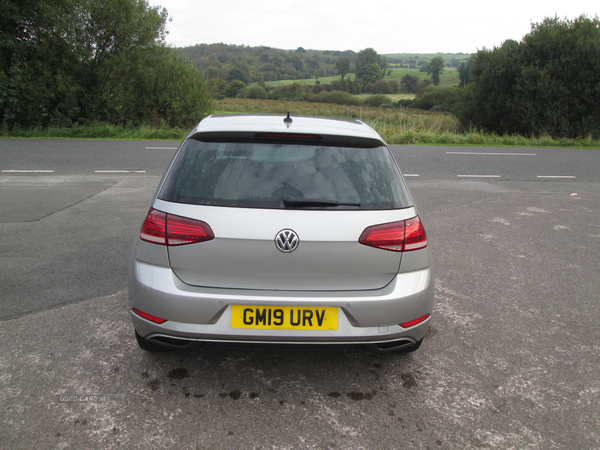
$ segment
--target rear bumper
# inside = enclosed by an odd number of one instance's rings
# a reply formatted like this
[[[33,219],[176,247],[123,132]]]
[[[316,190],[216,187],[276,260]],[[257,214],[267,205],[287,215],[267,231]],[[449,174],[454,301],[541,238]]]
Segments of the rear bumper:
[[[421,340],[427,331],[431,318],[412,327],[404,328],[398,325],[432,313],[434,297],[433,275],[431,267],[397,275],[392,282],[382,289],[363,291],[276,291],[242,290],[205,288],[186,285],[167,267],[156,266],[134,259],[130,262],[129,303],[130,311],[134,308],[168,321],[158,325],[131,312],[133,324],[139,335],[156,343],[183,347],[194,342],[273,344],[377,344],[378,348],[395,350],[402,346],[409,346]],[[339,307],[338,329],[333,331],[315,330],[271,330],[237,329],[231,327],[231,305],[298,306]]]

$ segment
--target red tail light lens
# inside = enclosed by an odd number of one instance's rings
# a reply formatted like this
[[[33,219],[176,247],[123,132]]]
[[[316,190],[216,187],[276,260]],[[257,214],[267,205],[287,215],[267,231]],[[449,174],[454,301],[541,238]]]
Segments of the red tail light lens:
[[[391,251],[404,252],[415,250],[427,247],[427,239],[425,230],[418,216],[408,220],[372,226],[365,229],[359,239],[359,243],[369,246]]]
[[[167,217],[167,241],[169,246],[182,245],[207,241],[213,239],[214,235],[209,225],[204,222],[192,219],[172,215],[168,214]]]
[[[140,233],[140,238],[145,241],[159,244],[166,245],[166,214],[157,210],[151,209],[146,218],[142,226]]]
[[[405,230],[405,221],[400,221],[387,224],[372,226],[365,229],[359,238],[359,242],[365,245],[392,251],[403,251]]]
[[[421,222],[418,216],[417,217],[410,219],[406,221],[406,227],[404,247],[404,251],[408,251],[415,250],[427,247],[428,243],[426,233],[424,227]]]
[[[140,233],[140,238],[145,241],[162,245],[175,246],[202,242],[214,239],[214,233],[207,223],[200,221],[169,214],[151,209],[142,226]]]

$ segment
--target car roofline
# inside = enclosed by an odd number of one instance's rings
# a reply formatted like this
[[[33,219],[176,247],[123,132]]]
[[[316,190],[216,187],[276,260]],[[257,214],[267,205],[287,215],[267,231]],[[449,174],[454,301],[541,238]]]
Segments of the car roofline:
[[[187,138],[200,139],[217,139],[235,136],[242,139],[254,138],[256,134],[267,133],[276,133],[282,136],[288,135],[309,134],[321,136],[328,142],[339,141],[362,141],[370,147],[377,146],[388,146],[375,130],[360,120],[352,119],[345,119],[311,116],[290,115],[291,121],[283,121],[287,117],[282,114],[224,114],[222,115],[211,115],[202,120],[192,131]]]

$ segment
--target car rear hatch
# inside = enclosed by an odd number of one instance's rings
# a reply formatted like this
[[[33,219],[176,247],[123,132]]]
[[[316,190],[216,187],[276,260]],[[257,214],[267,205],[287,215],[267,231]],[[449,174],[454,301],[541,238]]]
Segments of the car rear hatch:
[[[215,238],[199,243],[168,246],[171,268],[183,282],[191,285],[220,288],[282,290],[363,290],[380,288],[388,284],[398,272],[402,253],[360,244],[359,239],[366,227],[408,219],[416,215],[409,194],[391,153],[373,130],[358,122],[334,121],[336,131],[342,126],[351,130],[355,128],[368,137],[359,136],[294,133],[201,133],[192,136],[182,145],[165,178],[153,207],[174,218],[183,217],[201,221],[208,225]],[[284,230],[284,237],[297,237],[297,246],[283,250],[277,246],[277,239]],[[313,123],[307,119],[294,121],[293,127]]]
[[[196,286],[238,289],[284,290],[318,290],[323,291],[376,289],[386,286],[398,272],[402,253],[378,249],[361,245],[358,240],[365,228],[377,224],[407,219],[415,215],[414,209],[387,211],[293,211],[182,205],[163,202],[159,200],[154,207],[174,214],[201,220],[211,227],[215,238],[209,241],[195,244],[168,247],[170,263],[173,271],[184,283]],[[277,241],[281,231],[292,231],[298,238],[287,251]]]

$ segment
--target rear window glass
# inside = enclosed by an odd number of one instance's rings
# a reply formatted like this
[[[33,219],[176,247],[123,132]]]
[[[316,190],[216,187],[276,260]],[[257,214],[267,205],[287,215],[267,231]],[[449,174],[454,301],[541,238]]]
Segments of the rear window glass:
[[[396,209],[411,206],[410,200],[399,172],[388,148],[384,147],[363,149],[358,148],[270,143],[243,143],[205,142],[189,139],[179,152],[158,196],[161,200],[191,204],[264,208],[285,208],[283,197],[288,196],[298,199],[313,199],[357,204],[336,206],[335,209]],[[310,205],[311,209],[332,208]]]

